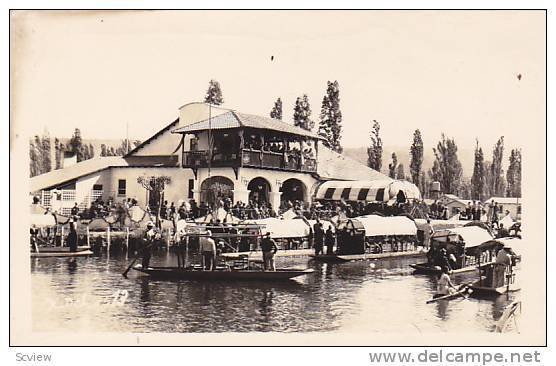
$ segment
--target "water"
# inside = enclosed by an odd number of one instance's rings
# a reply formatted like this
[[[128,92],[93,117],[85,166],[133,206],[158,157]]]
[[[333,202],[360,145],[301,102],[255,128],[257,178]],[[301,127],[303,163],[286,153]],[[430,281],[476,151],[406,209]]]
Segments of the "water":
[[[277,267],[315,268],[314,274],[290,281],[270,283],[252,282],[231,283],[152,280],[134,271],[125,279],[121,274],[129,263],[125,256],[101,256],[71,259],[63,258],[47,258],[31,259],[32,285],[32,322],[34,331],[113,332],[333,332],[353,331],[374,332],[492,332],[505,307],[519,296],[520,292],[491,299],[461,299],[424,304],[433,294],[435,286],[433,277],[413,275],[409,266],[415,259],[402,259],[331,264],[317,263],[301,258],[277,258]],[[152,265],[175,265],[176,259],[172,253],[161,252],[153,255]],[[473,279],[474,273],[452,277],[455,283],[467,282]],[[123,304],[112,301],[118,292]]]

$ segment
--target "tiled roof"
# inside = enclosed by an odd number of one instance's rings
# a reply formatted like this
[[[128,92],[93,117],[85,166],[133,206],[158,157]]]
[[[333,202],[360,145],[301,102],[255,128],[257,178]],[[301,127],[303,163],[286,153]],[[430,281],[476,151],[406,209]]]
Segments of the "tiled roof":
[[[227,129],[245,127],[275,131],[320,139],[320,137],[315,133],[275,119],[254,115],[234,111],[230,111],[210,119],[210,128],[215,130],[222,129]],[[174,133],[186,133],[197,132],[209,129],[209,120],[207,119],[171,131]]]
[[[30,192],[34,192],[60,185],[86,175],[90,174],[112,167],[128,166],[128,164],[125,159],[120,156],[114,157],[98,157],[82,161],[73,165],[36,176],[30,179]]]
[[[326,179],[353,180],[391,180],[388,176],[376,171],[357,161],[335,152],[327,147],[320,145],[318,152],[318,159],[317,172],[321,178]]]

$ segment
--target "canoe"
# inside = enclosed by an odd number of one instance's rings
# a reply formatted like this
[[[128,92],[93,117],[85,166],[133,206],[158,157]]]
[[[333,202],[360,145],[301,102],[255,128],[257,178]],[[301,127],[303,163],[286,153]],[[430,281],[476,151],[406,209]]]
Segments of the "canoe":
[[[429,300],[426,301],[426,304],[428,304],[436,302],[443,300],[450,300],[458,298],[467,298],[467,294],[471,292],[469,287],[466,285],[462,285],[464,286],[460,286],[456,292],[439,297],[433,298]]]
[[[313,255],[309,255],[313,260],[329,263],[333,263],[363,260],[387,259],[391,258],[408,257],[412,257],[421,256],[425,254],[421,251],[406,251],[404,252],[395,252],[371,253],[359,254],[341,255],[331,254]]]
[[[77,257],[88,256],[94,254],[92,251],[87,249],[88,250],[78,250],[77,252],[61,251],[56,251],[58,252],[52,251],[45,252],[41,251],[37,253],[32,251],[31,255],[31,258],[36,258],[59,257]]]
[[[419,274],[430,274],[437,275],[441,273],[441,269],[437,266],[431,266],[426,263],[416,263],[408,265],[415,270],[414,273]],[[453,270],[449,273],[454,274],[469,272],[474,271],[478,269],[478,265],[473,265]],[[490,264],[485,262],[485,264],[481,264],[481,266]],[[494,262],[489,262],[492,263]]]
[[[233,281],[256,280],[264,281],[285,280],[312,273],[313,269],[298,270],[292,269],[278,269],[274,271],[246,270],[225,270],[205,271],[193,269],[188,269],[173,267],[154,267],[144,268],[140,265],[136,265],[132,269],[147,274],[154,278],[188,280],[211,281],[215,280],[222,281]]]
[[[38,246],[38,252],[41,253],[68,253],[70,252],[70,248],[66,246],[67,247],[54,247],[56,246],[48,247],[42,247]],[[88,246],[78,246],[77,248],[77,252],[86,251],[92,249]]]

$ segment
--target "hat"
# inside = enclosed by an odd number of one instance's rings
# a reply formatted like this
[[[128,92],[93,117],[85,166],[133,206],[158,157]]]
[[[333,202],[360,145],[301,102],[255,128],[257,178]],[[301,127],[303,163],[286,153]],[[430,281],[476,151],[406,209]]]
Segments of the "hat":
[[[265,235],[265,236],[269,236],[272,234],[270,232],[266,232]]]
[[[147,227],[154,227],[154,223],[152,221],[148,221],[150,222],[147,222]]]

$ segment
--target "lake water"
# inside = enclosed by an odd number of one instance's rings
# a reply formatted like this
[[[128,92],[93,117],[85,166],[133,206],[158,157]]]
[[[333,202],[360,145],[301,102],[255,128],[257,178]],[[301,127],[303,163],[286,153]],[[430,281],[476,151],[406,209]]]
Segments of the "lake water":
[[[337,264],[326,264],[310,261],[306,258],[277,258],[277,267],[315,268],[315,273],[294,280],[271,283],[257,282],[221,283],[153,280],[134,271],[126,279],[120,275],[130,262],[125,255],[103,255],[84,258],[49,258],[31,259],[32,283],[32,322],[34,331],[186,332],[311,332],[330,331],[401,332],[492,332],[505,307],[519,296],[519,292],[490,299],[461,299],[424,304],[433,296],[436,280],[430,276],[414,275],[408,264],[415,262],[415,258],[367,261]],[[163,251],[153,256],[151,265],[176,265],[175,254]],[[455,283],[471,281],[475,273],[451,277]]]

